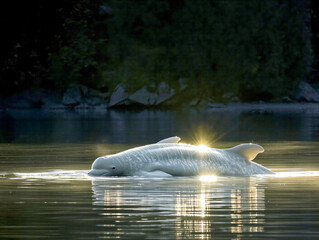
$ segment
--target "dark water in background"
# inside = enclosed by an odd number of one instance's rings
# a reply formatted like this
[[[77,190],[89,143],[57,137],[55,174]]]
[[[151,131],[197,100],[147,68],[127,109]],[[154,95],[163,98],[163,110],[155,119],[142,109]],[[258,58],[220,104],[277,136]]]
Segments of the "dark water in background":
[[[101,111],[97,112],[87,111],[78,112],[70,111],[11,111],[0,114],[0,142],[6,143],[10,142],[17,143],[107,143],[118,144],[145,144],[154,142],[172,135],[177,135],[189,142],[193,142],[203,137],[210,141],[252,141],[256,142],[265,141],[319,141],[319,108],[318,104],[308,106],[298,105],[299,108],[276,108],[272,110],[268,107],[248,108],[239,108],[203,110],[159,111]]]
[[[128,111],[76,112],[58,111],[52,112],[30,111],[11,111],[0,115],[0,239],[213,239],[319,239],[319,111],[315,105],[308,108],[270,110],[266,109],[223,109],[208,111],[150,111],[132,112]],[[95,158],[102,155],[118,152],[142,144],[152,143],[164,138],[176,135],[180,136],[185,141],[193,144],[204,141],[218,148],[227,148],[243,142],[257,142],[265,148],[265,152],[257,157],[257,162],[277,172],[277,176],[251,177],[219,177],[210,179],[195,177],[181,178],[151,179],[131,177],[115,178],[90,178],[86,174]]]

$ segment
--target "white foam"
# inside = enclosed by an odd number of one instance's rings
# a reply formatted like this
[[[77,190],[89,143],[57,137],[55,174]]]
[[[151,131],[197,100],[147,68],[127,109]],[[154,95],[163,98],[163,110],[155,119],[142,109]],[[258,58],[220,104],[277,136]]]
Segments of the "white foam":
[[[47,179],[66,180],[80,180],[91,179],[88,175],[88,171],[86,170],[53,170],[55,171],[46,172],[26,173],[14,173],[14,175],[13,179]]]

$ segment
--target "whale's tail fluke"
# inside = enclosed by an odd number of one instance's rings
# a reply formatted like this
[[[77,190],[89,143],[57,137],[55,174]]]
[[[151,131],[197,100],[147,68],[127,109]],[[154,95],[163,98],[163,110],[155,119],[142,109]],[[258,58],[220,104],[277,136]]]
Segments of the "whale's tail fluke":
[[[256,156],[260,153],[264,152],[264,148],[257,144],[253,144],[249,143],[250,144],[241,144],[229,149],[227,149],[227,151],[235,153],[243,157],[249,161],[250,161],[254,160]]]

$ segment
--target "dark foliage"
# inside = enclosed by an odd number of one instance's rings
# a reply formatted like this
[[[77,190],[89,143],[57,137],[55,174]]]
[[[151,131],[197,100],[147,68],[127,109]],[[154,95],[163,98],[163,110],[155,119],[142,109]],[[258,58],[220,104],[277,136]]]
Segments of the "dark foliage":
[[[0,10],[2,38],[0,61],[1,68],[0,72],[1,90],[1,95],[7,95],[13,92],[17,92],[32,86],[46,86],[51,85],[47,82],[48,70],[48,53],[58,51],[59,47],[59,39],[66,38],[66,33],[62,26],[65,17],[73,6],[75,2],[49,1],[18,1],[14,0],[7,2],[1,6]]]
[[[2,46],[0,79],[2,84],[1,95],[5,95],[31,87],[41,87],[63,89],[70,83],[74,82],[104,90],[111,90],[120,82],[124,83],[129,92],[146,85],[151,89],[162,81],[169,83],[173,88],[178,88],[178,81],[182,78],[194,95],[221,101],[237,96],[246,101],[257,100],[270,100],[280,96],[292,94],[298,82],[309,77],[312,61],[311,35],[309,29],[310,13],[305,0],[272,0],[262,1],[250,0],[244,1],[230,0],[226,1],[194,0],[100,0],[96,1],[82,0],[70,1],[12,1],[7,7],[2,9],[2,27],[5,38]]]

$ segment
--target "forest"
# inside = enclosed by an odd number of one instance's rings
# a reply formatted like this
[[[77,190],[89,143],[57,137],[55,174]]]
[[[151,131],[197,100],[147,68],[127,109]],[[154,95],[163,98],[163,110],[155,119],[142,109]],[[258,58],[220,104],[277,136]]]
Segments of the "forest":
[[[160,83],[164,82],[174,89],[178,89],[180,81],[187,85],[186,97],[198,96],[216,101],[225,101],[234,95],[242,101],[271,101],[282,96],[292,96],[300,81],[318,82],[316,75],[316,28],[313,24],[317,21],[314,2],[303,0],[270,0],[264,1],[248,0],[244,1],[234,0],[114,0],[22,1],[13,0],[1,9],[1,19],[2,39],[0,61],[0,97],[4,98],[27,89],[52,89],[64,92],[71,83],[77,83],[102,92],[112,92],[120,82],[129,93],[146,86],[149,91],[153,91]]]

